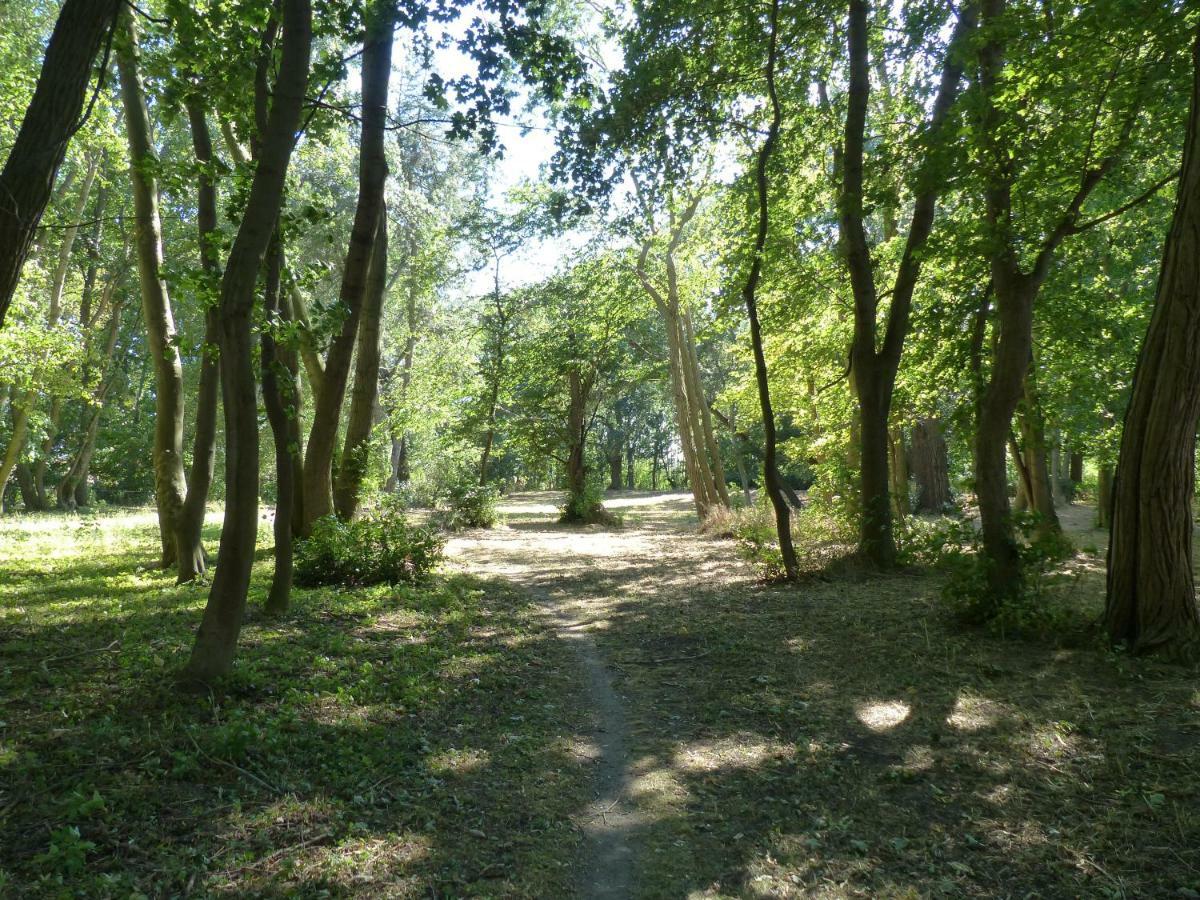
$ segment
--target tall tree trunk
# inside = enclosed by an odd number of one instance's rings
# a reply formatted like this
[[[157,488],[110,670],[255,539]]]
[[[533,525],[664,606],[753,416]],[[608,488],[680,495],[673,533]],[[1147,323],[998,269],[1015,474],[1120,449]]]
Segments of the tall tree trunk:
[[[368,465],[371,434],[378,397],[381,329],[384,300],[387,290],[388,226],[386,211],[384,207],[380,212],[359,325],[353,387],[342,455],[334,488],[334,505],[338,517],[344,521],[352,520],[358,513],[362,484]]]
[[[1062,532],[1056,510],[1052,472],[1053,468],[1048,459],[1045,427],[1037,384],[1035,371],[1031,368],[1026,374],[1023,399],[1019,418],[1024,446],[1024,461],[1029,480],[1031,507],[1038,517],[1038,532],[1043,535]]]
[[[838,200],[841,249],[850,278],[854,299],[854,329],[850,357],[861,432],[859,552],[877,566],[886,569],[894,564],[896,552],[893,534],[888,465],[889,438],[888,425],[896,377],[910,324],[912,301],[920,273],[924,249],[933,228],[937,201],[945,183],[938,169],[936,149],[958,94],[963,71],[961,49],[975,31],[976,10],[973,2],[963,5],[942,62],[942,75],[929,117],[926,137],[934,147],[923,153],[916,173],[918,186],[906,243],[891,292],[886,331],[878,347],[878,290],[864,223],[864,160],[867,144],[866,123],[870,94],[868,28],[870,12],[868,0],[849,0],[847,29],[849,68],[844,144],[835,154],[835,166],[842,174]]]
[[[891,426],[889,430],[889,454],[891,479],[890,490],[895,516],[902,521],[907,518],[910,512],[908,483],[909,475],[908,457],[905,445],[904,430],[899,426]]]
[[[362,77],[363,98],[359,169],[359,196],[343,270],[339,300],[346,313],[341,329],[331,343],[326,360],[322,387],[315,397],[313,422],[306,448],[303,487],[304,513],[307,525],[333,511],[332,483],[333,458],[342,408],[366,287],[368,269],[384,199],[384,189],[388,170],[384,146],[388,85],[390,77],[394,10],[390,0],[373,0],[368,11],[368,24],[363,56]]]
[[[1114,481],[1114,472],[1111,464],[1105,462],[1098,465],[1098,478],[1096,528],[1111,529],[1112,519],[1112,509]]]
[[[177,523],[177,583],[191,582],[205,573],[207,564],[202,535],[209,493],[214,473],[218,402],[220,390],[219,351],[220,318],[216,303],[209,303],[205,309],[205,330],[201,352],[201,367],[197,391],[196,419],[191,468],[186,495]],[[200,166],[197,190],[199,256],[207,282],[216,288],[220,281],[220,262],[217,249],[217,196],[212,169],[214,161],[212,140],[202,99],[194,93],[185,100],[195,156]]]
[[[791,581],[798,578],[799,570],[791,535],[789,507],[781,489],[781,477],[778,469],[776,425],[770,396],[769,381],[757,306],[757,288],[761,278],[765,246],[769,230],[769,198],[768,165],[778,140],[782,117],[782,112],[775,81],[775,73],[778,56],[778,21],[780,0],[772,0],[769,18],[769,36],[765,76],[771,108],[771,116],[767,136],[757,154],[755,169],[757,216],[755,238],[749,272],[742,289],[742,298],[747,310],[755,368],[755,374],[765,435],[764,472],[764,487],[774,510],[784,576]]]
[[[95,58],[111,32],[122,4],[117,0],[65,0],[47,46],[37,84],[0,176],[0,328],[4,320],[21,273],[70,140],[80,125]],[[100,71],[108,66],[105,58]]]
[[[251,322],[257,278],[279,217],[287,171],[306,95],[312,40],[312,9],[310,0],[283,0],[283,28],[282,47],[267,125],[260,136],[261,142],[244,214],[222,275],[220,301],[221,331],[221,379],[226,431],[226,502],[217,569],[189,662],[184,671],[185,677],[206,682],[230,672],[242,622],[255,551],[258,514],[258,423],[252,348]]]
[[[117,41],[117,60],[129,148],[131,182],[136,219],[135,230],[140,290],[149,349],[154,364],[156,387],[154,456],[155,484],[163,568],[174,564],[176,557],[176,529],[186,490],[183,459],[184,408],[182,367],[177,345],[175,325],[165,282],[162,276],[163,255],[157,181],[154,175],[157,159],[138,64],[137,36],[132,12],[126,7],[121,11]]]
[[[1152,316],[1135,371],[1130,402],[1126,413],[1116,476],[1104,622],[1111,640],[1127,644],[1134,652],[1194,652],[1200,638],[1193,565],[1193,503],[1197,425],[1200,420],[1200,32],[1193,49],[1193,84],[1189,121],[1175,211],[1165,247]]]
[[[921,418],[912,429],[910,461],[912,473],[917,485],[916,512],[921,513],[935,513],[943,511],[953,503],[948,471],[949,465],[947,448],[939,421],[934,418]]]
[[[1072,451],[1069,456],[1068,473],[1068,477],[1074,492],[1083,480],[1083,454],[1077,451]]]
[[[710,409],[702,387],[703,381],[696,350],[696,341],[689,308],[684,307],[680,314],[689,400],[699,418],[704,462],[715,492],[716,502],[728,509],[730,502],[719,444],[714,435]]]
[[[635,450],[632,441],[627,443],[625,451],[625,488],[632,491],[636,488],[635,465]]]
[[[281,235],[277,229],[267,254],[264,293],[264,318],[266,323],[261,332],[261,367],[264,404],[273,437],[276,473],[277,495],[273,521],[274,551],[274,572],[265,607],[267,614],[280,615],[289,607],[293,567],[292,510],[296,485],[294,480],[295,469],[290,438],[288,403],[283,392],[293,384],[292,374],[281,357],[273,330],[275,320],[281,313],[280,283],[282,260]]]

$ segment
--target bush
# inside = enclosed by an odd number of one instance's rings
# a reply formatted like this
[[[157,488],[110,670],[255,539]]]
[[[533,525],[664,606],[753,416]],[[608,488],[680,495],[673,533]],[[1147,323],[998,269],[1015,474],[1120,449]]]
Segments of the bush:
[[[410,524],[395,505],[376,510],[353,522],[345,523],[330,515],[314,522],[310,537],[297,543],[294,576],[296,584],[307,587],[337,584],[355,586],[383,583],[415,583],[426,579],[443,559],[444,539],[432,529]]]
[[[1061,532],[1045,530],[1037,514],[1019,513],[1013,516],[1020,565],[1021,577],[1014,590],[1006,596],[996,596],[989,582],[990,561],[982,552],[981,537],[971,521],[964,518],[942,520],[922,531],[910,530],[901,548],[903,561],[935,565],[945,570],[948,576],[941,590],[942,601],[955,616],[967,624],[981,626],[1000,634],[1047,634],[1062,630],[1065,611],[1053,599],[1047,589],[1053,583],[1052,572],[1073,551],[1070,542]]]
[[[480,485],[463,481],[449,487],[435,514],[435,520],[438,525],[448,530],[457,530],[467,528],[492,528],[498,520],[497,505],[500,495],[498,489],[492,485]]]
[[[621,517],[605,508],[602,502],[604,495],[604,480],[599,474],[589,472],[581,491],[569,494],[566,502],[561,509],[560,523],[597,524],[612,527],[619,527],[622,523]]]

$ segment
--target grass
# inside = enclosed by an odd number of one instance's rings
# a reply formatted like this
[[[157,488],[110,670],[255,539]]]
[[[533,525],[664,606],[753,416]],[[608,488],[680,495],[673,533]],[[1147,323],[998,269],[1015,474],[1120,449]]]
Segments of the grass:
[[[176,692],[172,676],[186,655],[207,594],[203,586],[175,586],[171,575],[151,567],[158,535],[150,512],[78,518],[48,516],[7,519],[0,528],[4,575],[0,585],[0,896],[33,896],[559,896],[569,894],[577,832],[570,815],[584,803],[585,772],[577,750],[576,684],[563,648],[534,617],[526,599],[507,587],[456,574],[440,578],[424,588],[295,591],[293,612],[279,622],[258,615],[270,575],[269,552],[260,551],[236,672],[218,694],[197,697]]]
[[[628,833],[636,898],[1199,897],[1200,893],[1200,688],[1195,671],[1111,652],[1086,625],[1103,601],[1103,533],[1091,529],[1083,506],[1063,515],[1080,550],[1056,572],[1047,597],[1075,616],[1062,640],[1013,640],[957,627],[939,600],[941,576],[920,570],[879,577],[853,569],[793,586],[765,584],[737,558],[732,542],[696,534],[687,499],[637,494],[613,499],[626,518],[622,530],[556,525],[557,497],[505,498],[506,528],[454,537],[458,560],[493,580],[449,573],[425,588],[297,591],[295,613],[278,623],[257,616],[271,564],[262,551],[236,673],[219,696],[180,696],[170,678],[186,653],[206,594],[149,567],[157,541],[152,515],[14,518],[0,525],[0,896],[259,896],[568,897],[576,893],[587,805],[597,726],[569,644],[525,598],[557,603],[571,633],[586,631],[612,674],[628,728]]]

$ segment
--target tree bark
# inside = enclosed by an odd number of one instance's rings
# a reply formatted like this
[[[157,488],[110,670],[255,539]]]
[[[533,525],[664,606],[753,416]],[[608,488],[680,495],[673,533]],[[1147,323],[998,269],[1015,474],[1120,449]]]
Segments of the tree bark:
[[[339,300],[346,314],[341,329],[331,343],[326,360],[322,387],[315,397],[313,422],[306,448],[303,487],[303,501],[306,526],[333,511],[333,457],[344,398],[366,287],[368,269],[384,199],[384,190],[388,169],[384,148],[388,86],[391,69],[393,10],[390,0],[373,0],[368,12],[368,25],[363,54],[362,79],[363,101],[359,169],[359,196],[343,270]]]
[[[1104,621],[1109,637],[1136,652],[1194,652],[1200,636],[1193,568],[1193,512],[1196,432],[1200,416],[1200,33],[1193,48],[1194,66],[1190,114],[1176,205],[1163,256],[1153,313],[1135,371],[1130,401],[1125,418],[1115,484]]]
[[[937,200],[946,183],[937,170],[936,152],[924,151],[917,172],[917,189],[906,243],[894,282],[882,346],[877,347],[879,296],[864,223],[864,159],[866,147],[866,121],[870,95],[868,30],[869,0],[849,0],[848,35],[849,70],[844,145],[835,164],[842,176],[838,201],[840,241],[854,296],[854,330],[850,356],[861,431],[859,552],[876,566],[889,569],[895,562],[896,549],[893,534],[888,466],[890,406],[905,339],[910,328],[912,302],[921,269],[923,251],[933,228]],[[942,60],[942,76],[930,113],[926,138],[936,147],[958,95],[963,69],[960,52],[975,30],[976,9],[973,3],[964,4]]]
[[[773,506],[784,577],[790,580],[798,579],[799,569],[793,545],[790,524],[790,512],[782,491],[777,459],[777,441],[775,420],[770,395],[768,373],[757,306],[757,288],[761,277],[766,240],[769,232],[769,196],[768,165],[778,140],[782,117],[782,110],[775,83],[775,71],[778,55],[778,20],[780,0],[772,0],[769,19],[770,28],[765,75],[771,111],[767,135],[757,154],[755,169],[757,222],[750,270],[742,289],[742,298],[747,310],[755,368],[755,374],[765,435],[764,472],[764,487]]]
[[[945,511],[953,502],[948,471],[949,467],[948,452],[939,421],[934,418],[921,418],[912,429],[910,462],[912,473],[917,485],[916,513],[937,513]]]
[[[191,467],[186,496],[177,522],[176,535],[177,583],[189,582],[203,575],[208,567],[202,536],[208,497],[214,473],[218,402],[220,390],[219,351],[220,318],[215,302],[205,307],[205,330],[201,352],[201,367],[197,389],[196,420]],[[218,225],[216,187],[211,171],[214,160],[212,142],[205,109],[199,95],[192,94],[185,102],[196,160],[200,165],[197,193],[199,255],[206,280],[215,288],[219,284],[221,272],[216,242]]]
[[[272,329],[277,317],[287,319],[281,315],[280,281],[282,261],[281,238],[278,229],[267,252],[264,294],[264,326],[261,332],[261,368],[264,405],[273,436],[277,492],[273,521],[274,551],[274,572],[265,607],[267,614],[280,616],[289,606],[293,567],[292,510],[296,485],[294,480],[295,472],[289,424],[288,400],[284,395],[284,385],[292,386],[292,375],[281,355]]]
[[[158,205],[158,184],[154,173],[158,163],[153,141],[151,124],[138,67],[137,35],[132,12],[126,6],[120,14],[117,39],[117,61],[129,148],[131,184],[136,218],[135,233],[140,288],[149,349],[154,366],[156,387],[154,448],[155,488],[161,547],[161,564],[165,569],[176,561],[176,532],[186,490],[183,459],[184,408],[182,366],[178,350],[175,326],[166,286],[161,271],[163,263],[162,234]]]
[[[216,574],[184,677],[205,683],[230,672],[244,613],[257,536],[258,502],[258,426],[252,348],[251,319],[257,278],[279,216],[287,170],[306,95],[312,40],[312,9],[310,0],[283,0],[283,26],[282,49],[266,128],[263,133],[245,211],[222,276],[220,297],[221,377],[226,433],[226,503]]]
[[[0,328],[4,320],[21,273],[70,140],[80,125],[94,60],[113,28],[121,3],[117,0],[65,0],[48,44],[37,84],[0,176]]]
[[[353,387],[343,449],[334,489],[335,510],[340,520],[349,521],[358,514],[361,491],[369,460],[370,439],[378,397],[382,312],[387,289],[388,225],[385,207],[380,212],[359,325]]]
[[[908,482],[909,476],[908,458],[905,445],[904,432],[900,426],[892,426],[889,430],[889,469],[891,478],[890,491],[895,517],[902,521],[907,518],[910,513]]]
[[[1112,519],[1112,509],[1114,481],[1114,474],[1113,467],[1107,463],[1101,463],[1098,467],[1098,478],[1096,528],[1111,529]]]
[[[1049,463],[1044,420],[1034,371],[1031,367],[1025,377],[1023,397],[1019,416],[1024,450],[1023,459],[1029,483],[1031,508],[1038,518],[1037,531],[1043,536],[1062,532],[1056,511],[1052,471],[1052,467]]]

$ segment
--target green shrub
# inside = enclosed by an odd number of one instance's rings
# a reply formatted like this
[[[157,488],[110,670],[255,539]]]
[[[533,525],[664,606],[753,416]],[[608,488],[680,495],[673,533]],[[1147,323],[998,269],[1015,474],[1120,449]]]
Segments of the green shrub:
[[[621,516],[608,510],[603,506],[604,489],[604,480],[601,474],[596,472],[589,472],[581,491],[569,493],[566,502],[561,508],[560,523],[596,524],[615,527],[622,525]]]
[[[917,539],[911,538],[904,548],[905,559],[940,566],[948,576],[941,590],[942,603],[962,621],[1002,634],[1047,634],[1061,630],[1066,611],[1055,602],[1047,589],[1054,583],[1052,572],[1074,549],[1062,532],[1046,530],[1039,516],[1026,512],[1012,515],[1019,561],[1020,579],[1009,593],[999,597],[990,584],[990,559],[983,553],[981,537],[971,522],[965,518],[944,520]]]
[[[500,495],[498,489],[492,485],[479,485],[465,480],[449,487],[435,514],[436,523],[447,530],[457,530],[467,528],[492,528],[498,520],[497,505]]]
[[[345,523],[331,515],[315,521],[310,537],[297,543],[294,576],[297,585],[309,587],[337,584],[354,586],[382,583],[416,583],[428,577],[443,558],[444,539],[431,528],[409,524],[396,505],[392,504],[371,512],[354,522]]]

